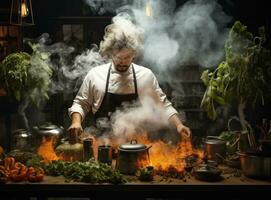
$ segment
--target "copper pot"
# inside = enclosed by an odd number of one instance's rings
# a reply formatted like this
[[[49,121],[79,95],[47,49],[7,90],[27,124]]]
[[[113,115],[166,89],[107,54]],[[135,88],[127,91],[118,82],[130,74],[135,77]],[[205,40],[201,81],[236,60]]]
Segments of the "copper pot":
[[[208,160],[213,160],[217,162],[217,163],[221,163],[223,160],[220,158],[226,156],[226,141],[223,140],[216,136],[207,136],[207,137],[205,141],[205,149]]]
[[[271,177],[271,155],[260,153],[262,152],[247,152],[245,153],[240,153],[241,169],[245,176],[249,177],[265,179],[270,179]]]

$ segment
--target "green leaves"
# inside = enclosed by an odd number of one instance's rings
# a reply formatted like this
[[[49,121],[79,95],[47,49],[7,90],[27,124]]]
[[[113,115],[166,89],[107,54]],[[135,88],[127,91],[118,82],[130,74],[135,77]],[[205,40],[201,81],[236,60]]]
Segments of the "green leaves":
[[[2,62],[0,66],[0,72],[1,84],[6,90],[8,94],[11,98],[15,98],[17,101],[21,101],[25,98],[29,96],[33,103],[39,106],[40,102],[48,98],[48,94],[49,88],[51,82],[52,70],[49,65],[49,55],[45,53],[41,53],[38,49],[38,44],[33,45],[31,44],[29,45],[33,48],[33,52],[31,55],[25,52],[21,52],[13,53],[7,56]]]
[[[125,179],[119,172],[112,169],[111,166],[101,163],[96,162],[94,159],[90,159],[89,161],[85,162],[81,162],[77,161],[73,162],[55,161],[52,162],[45,166],[45,170],[47,175],[57,176],[59,175],[63,175],[66,179],[80,182],[95,183],[111,183],[116,184],[125,183],[126,181]]]
[[[264,91],[270,90],[270,86],[268,86],[268,81],[271,77],[266,75],[266,77],[264,71],[271,67],[271,54],[269,50],[265,49],[261,46],[265,39],[264,28],[259,29],[260,37],[253,37],[253,35],[247,31],[247,27],[240,22],[236,21],[229,33],[228,39],[226,40],[225,47],[225,60],[220,63],[217,68],[212,71],[206,70],[201,74],[201,79],[206,86],[206,90],[201,103],[201,107],[206,110],[209,117],[214,120],[217,116],[216,109],[217,106],[232,102],[232,100],[236,98],[243,101],[247,101],[255,103],[260,100],[264,104],[264,94],[269,93]]]

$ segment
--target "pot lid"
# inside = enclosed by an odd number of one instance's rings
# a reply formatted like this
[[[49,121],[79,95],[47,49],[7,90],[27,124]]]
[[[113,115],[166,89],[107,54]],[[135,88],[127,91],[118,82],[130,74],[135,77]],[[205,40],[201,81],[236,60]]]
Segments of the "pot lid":
[[[48,130],[57,129],[59,128],[55,125],[50,123],[46,123],[44,124],[40,126],[39,125],[39,129],[44,130]]]
[[[145,150],[147,147],[143,144],[137,143],[137,141],[138,140],[134,139],[130,141],[130,143],[123,144],[119,146],[119,149],[128,151],[131,150],[129,151],[141,150]]]
[[[63,128],[47,122],[47,123],[44,124],[38,127],[33,127],[35,131],[36,130],[39,134],[44,135],[49,135],[47,136],[54,135],[61,135],[63,132]]]

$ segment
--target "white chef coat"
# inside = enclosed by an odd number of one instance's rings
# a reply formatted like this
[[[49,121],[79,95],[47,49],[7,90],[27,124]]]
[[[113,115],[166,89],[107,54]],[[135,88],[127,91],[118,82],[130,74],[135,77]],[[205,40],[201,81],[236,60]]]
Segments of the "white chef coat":
[[[108,92],[118,94],[128,94],[135,93],[135,89],[133,79],[133,73],[131,65],[126,72],[120,72],[116,70],[113,63],[109,63],[102,65],[98,66],[91,69],[86,76],[74,100],[72,106],[68,110],[70,117],[72,113],[77,112],[82,116],[82,119],[84,119],[87,113],[91,111],[95,114],[99,108],[102,102],[105,92],[106,83],[108,71],[111,64],[112,64],[108,89]],[[160,87],[156,78],[152,71],[149,69],[132,63],[134,68],[136,77],[139,100],[142,100],[147,95],[151,96],[157,103],[161,103],[165,109],[165,114],[169,117],[178,112],[174,109],[171,103],[166,96]]]

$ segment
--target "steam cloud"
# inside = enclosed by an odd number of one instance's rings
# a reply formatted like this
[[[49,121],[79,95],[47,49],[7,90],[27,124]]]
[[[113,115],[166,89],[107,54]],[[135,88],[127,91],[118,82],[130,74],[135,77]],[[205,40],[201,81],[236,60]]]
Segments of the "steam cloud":
[[[149,0],[129,1],[125,0],[119,1],[111,1],[101,0],[97,1],[89,0],[84,1],[92,8],[98,9],[102,8],[108,12],[115,12],[120,13],[125,12],[132,15],[136,23],[140,25],[144,29],[145,33],[144,61],[151,64],[157,71],[164,71],[170,68],[174,68],[191,63],[207,67],[214,66],[220,61],[224,54],[224,50],[223,46],[228,30],[226,26],[230,19],[223,11],[222,7],[215,1],[207,0],[192,0],[188,1],[181,7],[176,10],[176,4],[175,0]],[[151,16],[146,16],[146,8],[149,5],[151,9]]]
[[[168,125],[168,118],[165,114],[164,109],[163,107],[154,102],[152,98],[146,96],[141,102],[142,106],[138,107],[130,108],[129,107],[123,110],[117,110],[111,118],[112,119],[113,127],[113,131],[116,136],[124,137],[128,135],[144,133],[144,131],[149,130],[154,130],[154,128],[161,128],[164,126]]]

